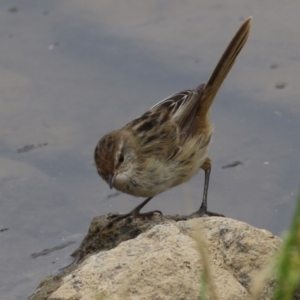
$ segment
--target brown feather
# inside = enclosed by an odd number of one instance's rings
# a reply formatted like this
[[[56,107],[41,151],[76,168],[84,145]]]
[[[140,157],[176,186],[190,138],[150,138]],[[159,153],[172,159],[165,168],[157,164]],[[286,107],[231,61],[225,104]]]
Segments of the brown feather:
[[[223,54],[214,70],[207,83],[199,104],[196,116],[199,116],[199,121],[195,129],[194,133],[199,132],[205,131],[207,126],[210,126],[209,119],[209,110],[218,91],[224,80],[230,71],[234,63],[237,56],[243,47],[247,40],[250,30],[251,23],[252,17],[249,17],[243,24],[237,32],[231,41]]]

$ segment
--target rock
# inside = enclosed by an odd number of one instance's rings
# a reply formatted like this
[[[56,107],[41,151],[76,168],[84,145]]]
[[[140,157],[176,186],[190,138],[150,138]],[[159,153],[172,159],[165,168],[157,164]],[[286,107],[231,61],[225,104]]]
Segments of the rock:
[[[253,280],[269,261],[270,257],[280,246],[281,240],[265,230],[257,229],[245,223],[227,218],[209,217],[176,222],[158,215],[151,220],[122,220],[110,229],[100,230],[106,222],[106,216],[94,218],[87,236],[78,250],[73,255],[77,257],[77,262],[68,268],[61,275],[46,279],[29,299],[67,300],[112,299],[198,299],[203,286],[201,277],[203,266],[207,265],[214,286],[213,291],[219,299],[248,299]],[[264,291],[259,299],[269,299],[275,283],[274,279],[269,278],[264,285]],[[204,251],[205,257],[200,254]],[[208,299],[213,299],[211,295]]]

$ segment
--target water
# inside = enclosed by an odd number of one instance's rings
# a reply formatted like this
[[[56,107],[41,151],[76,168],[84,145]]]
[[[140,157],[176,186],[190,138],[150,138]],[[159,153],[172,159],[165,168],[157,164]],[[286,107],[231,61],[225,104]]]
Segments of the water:
[[[115,4],[110,1],[36,1],[5,1],[0,2],[0,191],[0,229],[9,228],[0,233],[0,289],[3,299],[25,299],[45,276],[55,273],[69,262],[69,255],[78,245],[86,233],[93,216],[110,212],[127,212],[142,200],[126,195],[115,195],[98,176],[93,165],[93,151],[98,139],[107,132],[122,126],[170,94],[206,81],[227,44],[244,18],[253,15],[253,26],[250,38],[225,82],[213,106],[212,118],[216,128],[209,154],[213,162],[208,201],[209,209],[280,235],[289,226],[299,185],[299,116],[300,108],[298,86],[300,63],[298,34],[299,30],[298,14],[300,3],[293,1],[283,5],[278,1],[268,8],[267,3],[257,4],[250,1],[202,4],[198,1],[176,2],[124,2]],[[160,210],[166,214],[191,213],[199,207],[205,175],[201,171],[198,176],[185,185],[170,190],[155,198],[146,206],[146,210]],[[69,242],[77,242],[68,247],[34,259],[31,254]],[[221,166],[240,160],[242,165],[225,169]]]

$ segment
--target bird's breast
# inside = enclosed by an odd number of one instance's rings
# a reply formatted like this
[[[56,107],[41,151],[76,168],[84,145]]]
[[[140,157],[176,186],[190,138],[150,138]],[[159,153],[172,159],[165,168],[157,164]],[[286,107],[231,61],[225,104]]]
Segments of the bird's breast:
[[[206,158],[206,154],[207,146],[200,145],[193,141],[185,146],[178,154],[170,160],[155,156],[151,156],[134,165],[127,171],[121,174],[116,175],[114,183],[114,187],[118,190],[131,195],[139,197],[153,197],[173,187],[185,182],[189,181],[192,177],[196,175],[204,162]]]

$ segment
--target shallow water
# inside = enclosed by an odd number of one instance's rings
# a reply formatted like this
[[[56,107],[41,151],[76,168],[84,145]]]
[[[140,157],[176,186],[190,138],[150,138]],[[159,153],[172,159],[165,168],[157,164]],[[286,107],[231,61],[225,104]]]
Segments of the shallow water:
[[[130,196],[114,194],[98,176],[93,165],[93,150],[98,140],[104,134],[125,124],[168,95],[206,81],[220,56],[243,19],[250,15],[254,16],[250,38],[218,95],[213,107],[212,118],[216,128],[209,154],[213,161],[213,165],[208,200],[210,210],[223,213],[227,216],[267,229],[278,235],[288,228],[294,208],[299,181],[300,120],[299,81],[300,60],[298,35],[300,27],[298,16],[300,5],[298,1],[262,3],[227,1],[226,5],[213,0],[206,5],[193,0],[183,2],[140,1],[135,3],[127,1],[117,5],[109,1],[38,1],[6,1],[0,3],[0,200],[0,229],[9,228],[0,233],[0,293],[4,299],[25,299],[45,276],[55,273],[69,262],[69,255],[78,245],[87,231],[90,222],[95,215],[119,211],[127,212],[142,200]],[[147,210],[158,209],[167,214],[194,212],[200,204],[204,178],[201,171],[192,181],[154,198],[147,206]],[[71,241],[77,243],[46,255],[33,259],[30,255]],[[237,160],[243,163],[233,168],[221,168]]]

